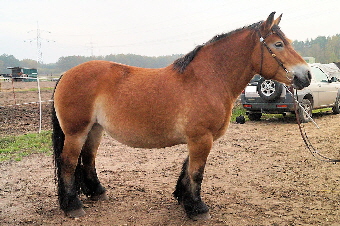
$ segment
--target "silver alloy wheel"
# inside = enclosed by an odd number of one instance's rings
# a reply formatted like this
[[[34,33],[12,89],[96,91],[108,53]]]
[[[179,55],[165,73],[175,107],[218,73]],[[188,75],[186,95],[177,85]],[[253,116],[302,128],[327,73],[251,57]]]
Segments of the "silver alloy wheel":
[[[261,85],[260,89],[263,94],[264,95],[269,97],[270,96],[275,92],[275,82],[272,80],[265,80]]]

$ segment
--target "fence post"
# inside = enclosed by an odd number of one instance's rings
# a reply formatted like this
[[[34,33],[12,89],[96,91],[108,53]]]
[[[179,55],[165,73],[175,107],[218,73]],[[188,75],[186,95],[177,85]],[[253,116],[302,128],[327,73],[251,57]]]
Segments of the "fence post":
[[[37,84],[38,88],[39,104],[39,134],[41,133],[42,125],[42,104],[41,95],[40,86],[40,82],[39,75],[37,75]]]

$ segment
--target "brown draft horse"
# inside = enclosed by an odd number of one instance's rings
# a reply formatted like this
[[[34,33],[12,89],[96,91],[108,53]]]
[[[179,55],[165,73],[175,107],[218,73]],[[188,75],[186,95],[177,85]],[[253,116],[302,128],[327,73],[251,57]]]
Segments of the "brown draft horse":
[[[309,85],[311,77],[308,65],[293,49],[288,40],[278,26],[282,15],[275,20],[273,11],[266,20],[222,35],[218,35],[203,45],[198,46],[192,51],[165,68],[157,69],[146,69],[103,61],[91,61],[72,68],[63,75],[56,86],[54,96],[53,121],[53,141],[60,208],[70,217],[79,217],[85,214],[82,204],[78,196],[80,191],[94,200],[104,200],[109,199],[98,178],[95,167],[95,158],[102,134],[104,130],[116,140],[131,147],[146,148],[160,148],[180,144],[187,144],[189,154],[183,165],[175,190],[173,194],[191,219],[206,219],[210,217],[208,207],[201,199],[200,193],[206,161],[214,141],[224,134],[229,123],[234,102],[253,76],[259,73],[267,79],[274,79],[299,89]]]

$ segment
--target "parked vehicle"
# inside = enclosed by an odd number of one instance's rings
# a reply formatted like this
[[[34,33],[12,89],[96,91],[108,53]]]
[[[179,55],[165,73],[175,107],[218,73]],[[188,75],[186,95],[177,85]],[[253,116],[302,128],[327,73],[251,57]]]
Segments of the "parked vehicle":
[[[259,75],[255,75],[244,91],[241,95],[241,101],[243,106],[247,111],[248,118],[251,120],[261,120],[262,113],[279,114],[287,115],[285,114],[288,112],[294,113],[294,100],[291,94],[286,90],[282,84],[273,80],[266,80]],[[322,70],[320,66],[313,64],[311,65],[312,80],[310,86],[296,92],[291,87],[291,91],[295,93],[300,104],[305,110],[299,109],[298,110],[299,117],[301,122],[308,122],[311,120],[305,112],[305,111],[312,116],[312,110],[321,108],[332,107],[333,112],[336,114],[340,114],[340,83],[336,77],[330,77],[325,70]]]

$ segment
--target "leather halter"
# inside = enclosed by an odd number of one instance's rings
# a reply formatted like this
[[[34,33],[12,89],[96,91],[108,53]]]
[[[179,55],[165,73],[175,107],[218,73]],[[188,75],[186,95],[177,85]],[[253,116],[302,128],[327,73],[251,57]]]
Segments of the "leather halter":
[[[262,37],[259,27],[257,30],[259,35],[260,39],[259,39],[262,45],[261,46],[261,60],[260,71],[260,75],[262,75],[262,71],[264,54],[263,47],[267,47],[266,48],[271,55],[277,62],[280,67],[286,72],[286,76],[289,81],[290,79],[290,81],[294,79],[294,73],[293,71],[289,71],[284,65],[283,63],[272,50],[267,44],[265,41],[266,38],[274,34],[278,35],[280,38],[284,40],[284,38],[278,33],[273,29],[264,37]],[[292,74],[292,78],[289,77],[290,72]],[[275,76],[274,74],[273,78]],[[279,29],[278,27],[277,29]]]

